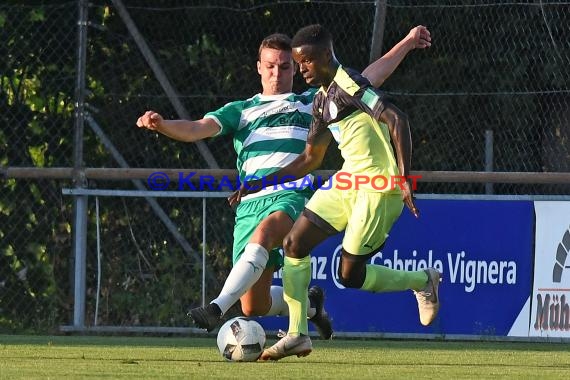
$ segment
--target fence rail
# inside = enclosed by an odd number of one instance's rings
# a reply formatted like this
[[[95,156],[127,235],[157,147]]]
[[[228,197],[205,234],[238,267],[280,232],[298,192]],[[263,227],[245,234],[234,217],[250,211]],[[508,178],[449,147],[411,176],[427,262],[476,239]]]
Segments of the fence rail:
[[[180,173],[195,173],[195,176],[210,176],[217,180],[226,177],[236,177],[238,171],[231,169],[192,169],[182,168],[178,169],[152,168],[83,168],[76,173],[74,169],[69,167],[49,168],[23,167],[0,168],[0,175],[5,178],[68,179],[74,178],[74,174],[78,174],[86,179],[101,180],[122,180],[147,179],[152,173],[161,172],[175,180]],[[539,184],[570,184],[570,172],[488,172],[466,171],[411,171],[410,175],[416,176],[418,182],[437,182],[490,183]],[[323,177],[329,177],[336,172],[331,170],[317,170],[314,174]]]

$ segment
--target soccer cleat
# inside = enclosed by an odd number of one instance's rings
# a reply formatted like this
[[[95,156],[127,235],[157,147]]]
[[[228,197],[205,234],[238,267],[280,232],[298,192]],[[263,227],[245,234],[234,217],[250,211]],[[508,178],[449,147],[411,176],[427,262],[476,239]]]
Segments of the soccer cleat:
[[[303,357],[309,355],[312,350],[312,343],[310,337],[307,335],[300,335],[296,336],[287,334],[285,336],[272,346],[264,350],[258,360],[278,360],[285,357],[295,355],[298,357]]]
[[[221,317],[221,311],[218,305],[212,303],[204,307],[198,307],[190,310],[188,314],[194,322],[194,324],[200,328],[206,329],[209,333],[213,330],[222,322]]]
[[[312,286],[308,291],[308,297],[311,303],[311,306],[316,309],[316,313],[313,317],[309,319],[315,326],[320,335],[321,339],[327,340],[332,338],[333,331],[332,327],[332,323],[330,318],[328,314],[324,308],[324,303],[325,295],[323,289],[317,286]]]
[[[440,305],[438,293],[439,282],[441,281],[441,275],[435,268],[429,268],[425,270],[428,276],[428,281],[426,287],[420,291],[414,291],[418,303],[418,307],[420,318],[420,322],[425,326],[430,325],[437,315]]]

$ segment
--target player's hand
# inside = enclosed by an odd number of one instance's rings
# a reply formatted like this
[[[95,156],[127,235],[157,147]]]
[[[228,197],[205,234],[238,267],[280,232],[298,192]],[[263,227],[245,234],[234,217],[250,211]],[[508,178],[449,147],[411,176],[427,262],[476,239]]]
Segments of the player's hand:
[[[243,195],[243,187],[239,187],[241,188],[237,190],[233,193],[227,198],[230,206],[234,211],[241,201],[241,199]]]
[[[145,114],[138,118],[136,125],[140,128],[146,128],[155,131],[159,128],[163,121],[163,117],[156,112],[152,111],[146,111]]]
[[[228,201],[231,207],[235,209],[240,202],[243,197],[249,194],[256,193],[263,189],[263,181],[259,179],[255,180],[248,181],[241,183],[240,188],[233,193],[228,197]]]
[[[407,38],[410,44],[412,49],[418,49],[429,48],[431,45],[431,35],[429,30],[425,26],[419,25],[410,30],[406,38]]]
[[[402,197],[403,201],[408,208],[416,218],[419,218],[419,210],[416,206],[414,201],[412,189],[411,185],[409,181],[405,181],[402,185]]]

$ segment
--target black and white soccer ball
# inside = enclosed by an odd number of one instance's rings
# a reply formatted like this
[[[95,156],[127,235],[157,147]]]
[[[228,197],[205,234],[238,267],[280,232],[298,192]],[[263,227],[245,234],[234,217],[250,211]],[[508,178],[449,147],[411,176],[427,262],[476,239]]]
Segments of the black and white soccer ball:
[[[257,321],[241,317],[236,317],[227,321],[220,328],[217,337],[217,346],[222,357],[229,361],[245,362],[256,361],[260,356],[264,348],[266,340],[266,334],[263,328]]]

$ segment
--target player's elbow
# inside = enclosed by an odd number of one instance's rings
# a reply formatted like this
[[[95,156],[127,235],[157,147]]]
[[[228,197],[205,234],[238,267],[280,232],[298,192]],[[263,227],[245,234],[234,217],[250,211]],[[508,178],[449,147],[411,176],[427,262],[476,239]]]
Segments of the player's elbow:
[[[188,124],[184,130],[184,141],[187,142],[191,143],[196,142],[200,140],[202,140],[202,136],[200,128],[190,123],[188,123]]]
[[[385,122],[389,126],[391,131],[398,134],[405,133],[409,130],[409,118],[407,114],[398,108],[391,104],[389,104],[381,114],[380,121]]]
[[[183,133],[184,141],[189,142],[197,142],[206,138],[211,137],[215,135],[219,132],[220,128],[217,123],[210,119],[202,119],[196,121],[184,120],[180,127],[181,133]]]
[[[379,88],[384,82],[386,78],[385,76],[381,76],[377,75],[375,76],[368,73],[366,73],[366,69],[363,73],[363,76],[367,78],[372,86],[376,88]]]
[[[309,162],[306,168],[306,172],[309,173],[317,169],[322,165],[323,159],[319,157],[316,157]]]
[[[401,127],[405,127],[409,125],[409,118],[407,114],[397,108],[395,108],[393,113],[394,115],[394,124]]]
[[[373,87],[378,88],[380,87],[391,73],[386,69],[386,65],[382,63],[385,61],[382,57],[379,60],[373,63],[363,70],[362,74],[370,83]]]
[[[304,158],[303,163],[305,174],[313,171],[317,169],[322,165],[324,158],[323,151],[313,149],[309,151],[304,153]]]

